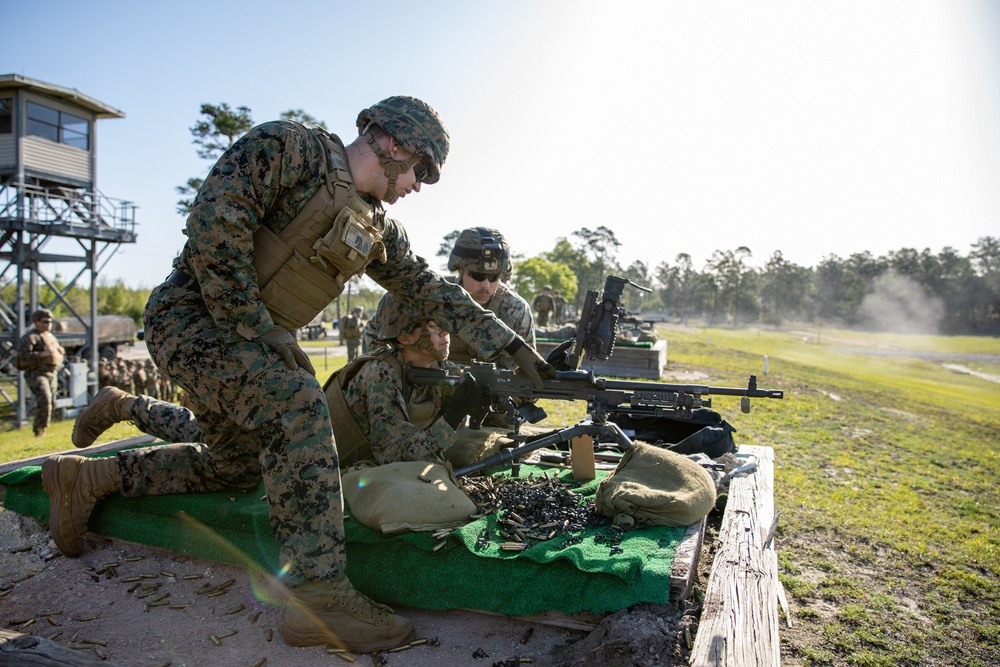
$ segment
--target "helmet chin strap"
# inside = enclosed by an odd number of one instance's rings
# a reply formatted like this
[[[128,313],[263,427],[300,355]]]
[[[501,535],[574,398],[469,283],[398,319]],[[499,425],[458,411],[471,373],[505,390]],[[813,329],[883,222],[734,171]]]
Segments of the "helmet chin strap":
[[[425,323],[421,322],[421,334],[419,339],[412,344],[403,346],[415,351],[426,352],[432,355],[437,362],[442,362],[446,360],[448,355],[446,350],[440,350],[435,347],[431,340],[431,335]]]
[[[370,131],[366,131],[364,135],[369,145],[378,158],[388,180],[387,189],[381,199],[387,204],[391,205],[396,202],[399,198],[395,190],[395,186],[398,176],[409,171],[413,166],[421,161],[422,157],[414,155],[407,160],[396,160],[391,158],[378,144],[374,136]]]

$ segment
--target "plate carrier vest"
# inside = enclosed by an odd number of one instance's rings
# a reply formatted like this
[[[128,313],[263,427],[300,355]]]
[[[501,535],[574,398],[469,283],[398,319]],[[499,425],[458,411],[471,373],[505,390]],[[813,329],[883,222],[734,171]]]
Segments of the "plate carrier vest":
[[[387,260],[382,240],[385,229],[385,216],[381,206],[372,206],[358,195],[348,167],[347,152],[339,138],[318,128],[312,129],[299,125],[302,131],[315,139],[328,157],[324,162],[324,183],[299,211],[295,218],[278,234],[262,225],[254,234],[254,265],[262,299],[276,325],[292,330],[304,327],[343,292],[346,283],[352,276],[363,275],[370,262]]]
[[[344,468],[365,461],[374,461],[375,457],[370,440],[358,424],[346,400],[345,390],[364,364],[375,360],[387,362],[398,374],[404,384],[403,393],[406,399],[406,408],[410,423],[419,431],[430,426],[441,413],[442,397],[440,389],[435,386],[406,388],[405,374],[399,359],[392,349],[384,349],[371,355],[360,356],[334,372],[323,386],[330,412],[336,447],[339,457],[339,467]]]

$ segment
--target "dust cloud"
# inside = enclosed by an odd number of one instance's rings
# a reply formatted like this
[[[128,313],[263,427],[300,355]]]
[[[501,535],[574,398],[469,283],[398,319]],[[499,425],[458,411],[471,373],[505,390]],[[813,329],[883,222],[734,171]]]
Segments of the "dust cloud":
[[[914,280],[893,271],[889,271],[875,279],[872,292],[864,298],[859,311],[864,326],[872,330],[896,333],[915,334],[939,334],[945,307],[939,298],[929,296]]]

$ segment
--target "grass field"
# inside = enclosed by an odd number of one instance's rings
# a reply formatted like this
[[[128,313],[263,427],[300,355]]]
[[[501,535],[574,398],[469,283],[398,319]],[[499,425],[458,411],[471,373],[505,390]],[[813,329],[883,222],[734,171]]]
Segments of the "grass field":
[[[738,399],[717,398],[714,406],[738,429],[737,442],[775,447],[775,510],[781,512],[776,538],[781,580],[789,594],[794,626],[781,625],[784,665],[939,666],[1000,666],[1000,471],[1000,383],[945,367],[960,366],[986,376],[1000,377],[1000,338],[874,335],[850,331],[785,330],[661,329],[668,342],[668,372],[698,371],[707,375],[706,385],[742,386],[750,372],[759,375],[761,386],[786,390],[785,401],[756,401],[750,415],[740,413]],[[69,448],[71,420],[54,424],[45,438],[34,440],[29,429],[0,433],[0,462]],[[581,405],[544,402],[552,423],[571,423],[582,415]],[[316,363],[322,380],[345,361],[341,356]],[[129,425],[118,425],[101,440],[118,440],[139,433]]]
[[[762,375],[766,354],[769,373],[760,384],[786,390],[785,401],[758,401],[751,415],[740,414],[736,403],[715,405],[739,431],[738,442],[774,446],[776,459],[775,508],[781,515],[776,539],[781,579],[791,599],[794,627],[781,626],[784,665],[967,665],[1000,665],[1000,492],[1000,384],[944,368],[944,364],[963,365],[986,375],[1000,376],[1000,338],[871,335],[848,331],[738,331],[707,329],[668,332],[668,368],[700,370],[709,375],[709,384],[740,384],[749,371]],[[932,358],[925,353],[977,356]]]

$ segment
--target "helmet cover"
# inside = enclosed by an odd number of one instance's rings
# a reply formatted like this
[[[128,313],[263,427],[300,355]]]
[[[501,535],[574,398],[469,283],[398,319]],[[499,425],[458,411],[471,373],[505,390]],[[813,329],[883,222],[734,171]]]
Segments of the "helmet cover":
[[[424,156],[429,175],[423,181],[429,184],[437,183],[450,146],[450,139],[441,119],[435,110],[419,99],[407,96],[391,96],[360,112],[357,121],[358,132],[362,134],[369,123],[374,123],[386,131],[395,141],[414,154]]]

